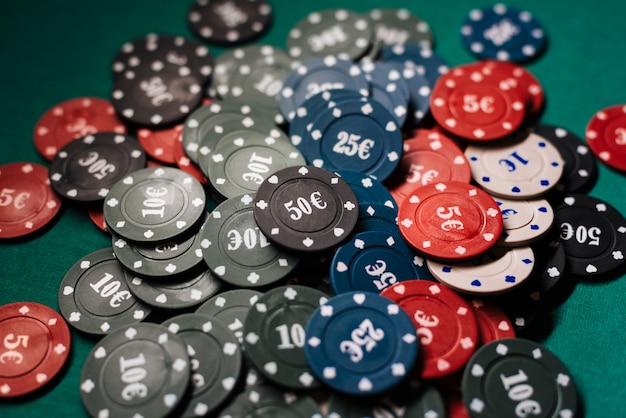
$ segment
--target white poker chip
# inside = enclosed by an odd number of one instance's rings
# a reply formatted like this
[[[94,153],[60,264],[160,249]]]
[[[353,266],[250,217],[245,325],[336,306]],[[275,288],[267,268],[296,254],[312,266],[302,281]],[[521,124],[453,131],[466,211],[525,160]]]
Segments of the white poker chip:
[[[514,200],[494,197],[502,212],[504,228],[503,232],[497,244],[498,246],[513,247],[521,246],[529,244],[538,240],[550,231],[554,218],[554,212],[549,202],[545,199],[527,200]]]

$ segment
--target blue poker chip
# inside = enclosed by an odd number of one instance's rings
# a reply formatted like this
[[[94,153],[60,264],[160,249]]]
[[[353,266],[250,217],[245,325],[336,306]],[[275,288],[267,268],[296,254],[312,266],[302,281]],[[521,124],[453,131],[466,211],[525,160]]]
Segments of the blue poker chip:
[[[400,126],[403,126],[408,116],[408,108],[410,97],[409,88],[402,75],[402,71],[394,66],[387,63],[376,63],[369,61],[361,62],[361,67],[370,83],[370,96],[385,106],[394,116]]]
[[[288,121],[294,120],[297,108],[313,95],[329,89],[349,89],[357,91],[366,96],[369,95],[369,84],[359,66],[351,61],[340,59],[331,55],[323,57],[313,58],[304,62],[289,73],[283,83],[282,89],[278,96],[279,105],[281,112]]]
[[[332,171],[346,169],[368,174],[373,176],[382,182],[392,173],[401,160],[403,140],[401,130],[392,114],[381,104],[371,98],[364,102],[359,100],[338,103],[333,107],[322,112],[312,125],[310,132],[312,140],[304,143],[305,148],[302,153],[309,164],[314,166]]]
[[[430,81],[420,74],[416,64],[411,61],[403,63],[399,61],[391,61],[386,64],[393,66],[399,71],[409,91],[409,115],[413,117],[408,119],[407,125],[412,126],[417,126],[429,112],[430,108],[430,100],[432,89]]]
[[[380,60],[384,62],[388,62],[399,61],[403,63],[410,62],[414,64],[416,72],[420,75],[424,77],[429,81],[431,88],[435,85],[440,76],[448,72],[449,66],[443,58],[427,46],[410,43],[398,43],[400,44],[391,45],[383,47],[381,51]]]
[[[383,392],[404,380],[414,364],[417,355],[418,343],[415,328],[411,320],[401,307],[390,300],[375,293],[365,292],[349,292],[331,298],[324,304],[315,310],[309,319],[305,329],[306,341],[304,348],[305,355],[310,368],[322,381],[335,390],[352,395],[369,395]]]
[[[390,192],[373,176],[359,172],[350,170],[337,170],[336,172],[352,189],[357,197],[358,204],[367,203],[379,203],[393,209],[397,212],[397,206],[395,201]]]
[[[369,231],[379,231],[392,232],[398,234],[399,230],[397,223],[397,216],[398,212],[397,208],[392,208],[379,203],[359,203],[359,217],[354,232],[356,234]]]
[[[489,7],[471,10],[461,27],[461,38],[466,48],[476,57],[482,59],[497,59],[503,61],[523,62],[534,58],[540,54],[546,45],[546,39],[543,27],[529,12],[507,6],[503,4],[496,4]]]
[[[329,271],[331,286],[334,293],[339,294],[354,291],[365,291],[379,293],[388,287],[400,281],[432,278],[425,259],[414,252],[400,235],[386,231],[370,231],[356,234],[351,240],[339,247],[333,257]]]

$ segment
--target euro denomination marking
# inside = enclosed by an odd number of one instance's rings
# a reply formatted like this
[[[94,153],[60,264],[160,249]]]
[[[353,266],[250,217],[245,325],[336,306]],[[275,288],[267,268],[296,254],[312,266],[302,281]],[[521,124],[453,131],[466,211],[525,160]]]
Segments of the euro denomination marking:
[[[367,352],[371,352],[377,346],[377,342],[382,341],[386,335],[382,328],[376,328],[370,319],[364,319],[357,328],[350,333],[351,340],[345,340],[340,343],[340,352],[349,354],[351,362],[358,363],[364,358],[364,350]]]

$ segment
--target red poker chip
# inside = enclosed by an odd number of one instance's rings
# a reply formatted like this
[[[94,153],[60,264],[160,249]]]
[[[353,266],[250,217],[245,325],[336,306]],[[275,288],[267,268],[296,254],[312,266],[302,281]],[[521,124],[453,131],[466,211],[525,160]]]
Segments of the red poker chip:
[[[405,240],[417,250],[432,258],[459,261],[475,257],[485,252],[494,245],[502,233],[503,221],[501,211],[492,197],[478,187],[465,183],[451,181],[433,183],[415,188],[408,194],[399,206],[398,225]]]
[[[183,129],[183,125],[181,124],[169,128],[157,130],[142,128],[137,131],[137,137],[139,142],[146,152],[149,155],[157,161],[167,164],[174,164],[176,161],[175,148]]]
[[[88,210],[88,214],[93,223],[100,229],[105,232],[108,232],[108,229],[106,225],[102,208],[89,208]]]
[[[403,152],[401,161],[391,177],[384,182],[398,203],[410,192],[417,187],[435,182],[446,181],[456,181],[469,183],[471,179],[471,170],[468,162],[462,150],[449,138],[444,134],[433,130],[423,129],[415,129],[412,137],[403,141]]]
[[[522,123],[526,114],[525,96],[520,95],[517,89],[512,89],[505,83],[498,83],[496,79],[486,75],[478,68],[474,64],[455,68],[440,77],[432,90],[430,105],[431,112],[436,121],[447,131],[467,139],[483,141],[498,139],[513,133]]]
[[[461,369],[467,362],[477,347],[478,343],[478,328],[475,316],[472,309],[467,302],[453,291],[441,284],[423,280],[409,280],[394,284],[382,291],[381,295],[390,299],[398,304],[411,318],[416,328],[417,335],[420,339],[420,344],[417,363],[415,371],[422,378],[429,379],[447,376]]]
[[[47,160],[51,160],[61,148],[73,140],[86,135],[98,132],[111,131],[123,134],[127,132],[126,127],[116,115],[114,108],[108,101],[100,98],[84,97],[71,99],[58,104],[47,111],[37,122],[34,131],[34,143],[36,148]]]
[[[0,343],[0,398],[7,398],[20,396],[34,391],[50,382],[61,369],[66,361],[71,347],[70,331],[64,319],[55,311],[47,306],[32,302],[17,302],[0,306],[0,335],[2,339]]]
[[[586,140],[593,153],[602,161],[609,166],[622,171],[626,171],[626,104],[621,104],[608,107],[599,111],[592,117],[587,126],[586,131]]]
[[[0,238],[12,238],[24,236],[42,228],[54,218],[61,208],[62,200],[51,188],[47,168],[37,164],[25,162],[0,165],[0,188],[3,192],[0,202]]]
[[[444,391],[442,394],[446,408],[447,416],[449,418],[471,418],[471,417],[462,399],[461,393],[457,392],[448,391]]]
[[[493,341],[508,338],[516,338],[515,330],[508,317],[495,303],[481,299],[473,299],[468,302],[473,310],[477,320],[479,331],[480,341],[483,346]]]
[[[189,158],[185,153],[184,148],[182,140],[179,135],[179,139],[175,145],[174,150],[175,162],[178,168],[196,178],[200,183],[204,185],[208,184],[208,180],[204,174],[198,166],[192,161]]]

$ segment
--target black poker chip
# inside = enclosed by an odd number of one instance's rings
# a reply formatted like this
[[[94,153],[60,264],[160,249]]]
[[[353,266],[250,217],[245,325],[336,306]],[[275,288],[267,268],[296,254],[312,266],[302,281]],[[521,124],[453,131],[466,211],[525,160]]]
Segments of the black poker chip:
[[[102,201],[107,195],[110,187],[124,176],[146,166],[146,154],[138,142],[133,138],[129,136],[112,132],[100,132],[81,137],[67,144],[56,154],[51,163],[49,171],[50,183],[54,190],[63,197],[74,201],[87,202]]]

